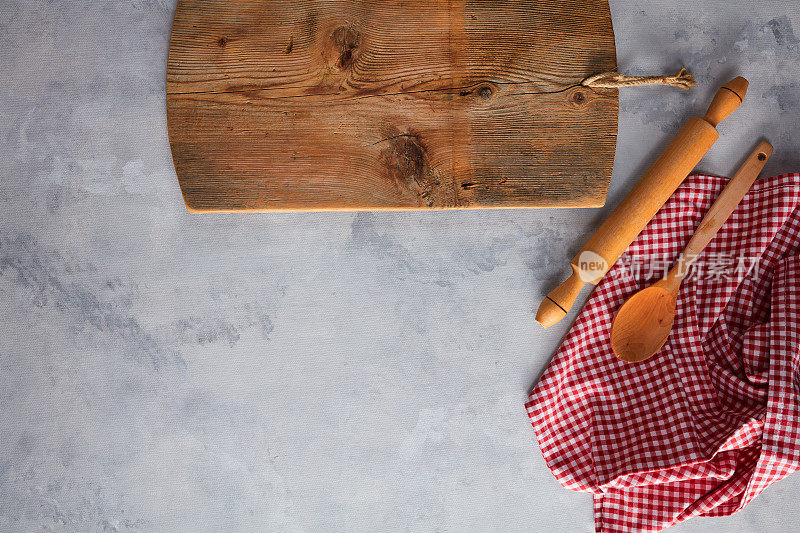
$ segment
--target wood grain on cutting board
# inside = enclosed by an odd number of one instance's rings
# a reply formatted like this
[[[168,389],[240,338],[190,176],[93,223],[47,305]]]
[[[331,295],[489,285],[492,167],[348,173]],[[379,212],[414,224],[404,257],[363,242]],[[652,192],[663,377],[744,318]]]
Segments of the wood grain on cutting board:
[[[474,1],[440,0],[314,0],[179,0],[170,45],[167,79],[168,130],[175,164],[185,202],[191,211],[233,211],[598,206],[604,203],[613,163],[617,129],[618,99],[617,90],[595,90],[578,85],[584,77],[616,68],[614,37],[607,0]]]

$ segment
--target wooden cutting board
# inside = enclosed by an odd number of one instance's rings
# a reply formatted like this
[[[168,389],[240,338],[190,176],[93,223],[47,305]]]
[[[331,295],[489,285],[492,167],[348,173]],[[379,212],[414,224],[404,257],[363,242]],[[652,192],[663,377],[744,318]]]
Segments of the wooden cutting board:
[[[618,92],[580,87],[580,80],[600,72],[616,70],[615,46],[608,0],[179,0],[172,30],[167,73],[167,119],[173,157],[185,202],[192,212],[299,210],[423,209],[504,207],[590,207],[604,204],[611,174],[617,134]]]

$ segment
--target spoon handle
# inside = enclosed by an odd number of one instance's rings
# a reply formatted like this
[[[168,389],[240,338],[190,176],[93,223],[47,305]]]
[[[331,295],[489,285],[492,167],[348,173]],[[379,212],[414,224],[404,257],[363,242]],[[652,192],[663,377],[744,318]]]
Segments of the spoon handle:
[[[669,281],[680,282],[686,274],[690,265],[700,254],[717,233],[744,197],[762,170],[773,151],[773,146],[767,141],[761,141],[722,191],[706,214],[675,265],[668,275]]]

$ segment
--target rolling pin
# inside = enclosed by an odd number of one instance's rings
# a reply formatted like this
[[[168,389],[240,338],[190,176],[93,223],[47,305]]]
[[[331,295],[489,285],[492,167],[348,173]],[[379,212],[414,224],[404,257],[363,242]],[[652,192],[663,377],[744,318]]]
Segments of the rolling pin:
[[[546,329],[565,317],[585,284],[597,284],[709,150],[719,137],[716,126],[741,105],[747,91],[748,81],[742,77],[737,77],[725,85],[718,91],[703,118],[692,117],[665,149],[623,200],[570,263],[573,271],[570,277],[547,295],[539,307],[535,320]]]

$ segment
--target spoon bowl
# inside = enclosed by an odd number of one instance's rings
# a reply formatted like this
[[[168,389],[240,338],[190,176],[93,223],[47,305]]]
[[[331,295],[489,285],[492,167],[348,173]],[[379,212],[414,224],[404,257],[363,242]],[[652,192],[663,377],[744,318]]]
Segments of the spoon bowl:
[[[638,292],[624,303],[617,313],[612,324],[611,337],[612,349],[618,358],[626,362],[639,362],[649,358],[661,349],[669,336],[674,323],[676,306],[676,295],[670,291],[657,285],[653,285]]]

